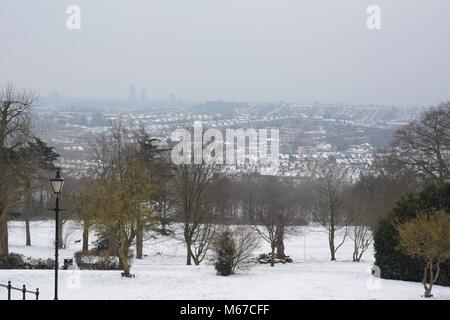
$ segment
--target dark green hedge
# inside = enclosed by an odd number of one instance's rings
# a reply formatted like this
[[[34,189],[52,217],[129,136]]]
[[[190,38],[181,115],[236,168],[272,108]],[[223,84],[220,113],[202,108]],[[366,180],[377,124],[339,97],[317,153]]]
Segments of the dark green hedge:
[[[405,222],[414,217],[418,212],[431,213],[439,209],[447,209],[450,213],[450,183],[447,184],[429,185],[423,189],[420,193],[410,195],[401,199],[396,206],[388,216],[381,220],[375,231],[374,237],[375,263],[380,269],[382,278],[409,281],[414,281],[421,282],[423,274],[424,262],[420,260],[410,258],[395,249],[399,242],[398,234],[392,222],[397,219],[401,222]],[[443,263],[440,276],[437,282],[440,285],[450,286],[450,261]]]
[[[47,270],[54,269],[55,265],[55,260],[51,259],[47,259],[33,258],[30,257],[26,258],[22,255],[14,253],[12,253],[7,256],[1,259],[0,260],[0,269],[45,269]]]

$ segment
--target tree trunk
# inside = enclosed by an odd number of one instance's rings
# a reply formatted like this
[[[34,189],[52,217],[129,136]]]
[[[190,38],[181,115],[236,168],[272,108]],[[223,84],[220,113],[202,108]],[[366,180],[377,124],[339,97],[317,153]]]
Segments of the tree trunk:
[[[200,265],[200,263],[199,259],[192,254],[192,257],[194,261],[194,263],[196,266]],[[192,253],[192,250],[191,251]]]
[[[275,263],[275,252],[276,244],[274,243],[272,243],[271,248],[272,252],[271,250],[271,262],[270,266],[273,267],[274,267]]]
[[[26,246],[31,246],[31,242],[30,221],[30,217],[32,214],[32,195],[30,189],[31,191],[31,183],[28,181],[27,187],[28,191],[25,196],[26,202],[25,200],[24,213],[23,211],[24,216],[26,231]]]
[[[353,262],[359,262],[359,251],[357,237],[355,234],[354,245],[353,258]]]
[[[186,264],[188,265],[192,265],[190,251],[189,247],[187,250],[187,260]]]
[[[276,246],[276,258],[279,259],[283,259],[287,256],[285,255],[284,236],[284,228],[282,227],[277,227],[278,231],[277,229]]]
[[[31,246],[31,237],[30,224],[30,220],[28,212],[26,215],[25,213],[25,219],[26,237],[26,246]]]
[[[433,277],[433,263],[431,262],[427,262],[427,263],[424,270],[424,274],[423,283],[425,291],[424,293],[424,297],[427,298],[433,297],[433,295],[431,293],[432,289]]]
[[[334,244],[335,237],[335,232],[334,225],[332,225],[329,232],[329,244],[331,259],[331,261],[335,261],[336,260],[335,255],[335,242]]]
[[[144,226],[142,222],[140,221],[139,220],[137,228],[136,243],[136,258],[138,259],[142,259],[143,257],[143,250],[144,232]]]
[[[83,228],[82,245],[82,251],[86,252],[87,251],[89,250],[89,224],[85,221],[84,220]]]
[[[129,249],[131,245],[132,240],[134,239],[135,235],[130,236],[130,238],[128,238],[123,226],[119,226],[119,244],[117,247],[117,254],[119,258],[119,262],[121,266],[123,269],[122,277],[131,277],[130,271],[129,254]]]
[[[189,229],[189,225],[187,224],[185,224],[184,232],[184,236],[187,249],[187,260],[186,264],[188,265],[192,265],[192,250],[191,248],[192,240],[190,236]]]
[[[433,297],[432,293],[431,295],[433,284],[434,275],[433,273],[434,269],[433,271],[433,262],[430,263],[429,278],[429,285],[428,296],[425,297]]]
[[[336,260],[335,255],[336,250],[335,249],[335,233],[336,229],[335,222],[335,208],[333,202],[333,198],[330,193],[329,197],[330,203],[330,220],[329,239],[329,244],[331,257],[331,261],[335,261]]]
[[[187,265],[192,265],[192,251],[190,242],[185,244],[187,245]]]
[[[120,249],[119,247],[118,253],[120,264],[121,265],[123,269],[123,273],[122,276],[125,277],[131,277],[130,270],[130,266],[126,252],[125,248],[121,247]]]
[[[166,220],[167,222],[166,218],[163,218],[161,224],[161,231],[162,235],[167,235],[168,233],[167,234]]]
[[[8,230],[7,219],[6,214],[0,212],[0,258],[2,258],[9,255],[8,247]]]
[[[357,262],[360,262],[363,254],[365,252],[361,251],[358,256],[357,259],[356,263]]]

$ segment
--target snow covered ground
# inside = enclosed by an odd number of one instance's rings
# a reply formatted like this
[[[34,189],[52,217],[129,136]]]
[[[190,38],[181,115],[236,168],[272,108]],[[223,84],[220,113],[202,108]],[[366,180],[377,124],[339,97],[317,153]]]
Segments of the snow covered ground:
[[[131,271],[137,275],[134,279],[122,279],[119,271],[60,271],[60,299],[67,299],[420,299],[423,292],[422,285],[417,283],[379,279],[372,277],[369,271],[373,264],[373,252],[367,252],[360,263],[351,262],[352,245],[350,240],[338,251],[336,263],[329,261],[329,254],[327,246],[327,235],[317,227],[301,227],[295,235],[291,235],[286,242],[286,251],[294,260],[293,264],[277,265],[273,268],[267,265],[257,265],[249,270],[227,277],[216,276],[214,267],[208,262],[200,266],[185,266],[185,246],[181,241],[165,237],[146,241],[144,251],[147,256],[142,260],[136,260]],[[54,252],[52,248],[54,230],[52,222],[38,221],[32,223],[32,247],[25,247],[24,224],[20,222],[10,222],[10,251],[28,256],[44,258],[53,257]],[[6,283],[10,280],[16,285],[26,284],[28,288],[39,288],[41,293],[40,299],[52,299],[54,275],[52,270],[0,270],[0,283]],[[60,250],[60,260],[72,257],[73,252],[81,249],[81,243],[75,244],[75,240],[82,238],[78,229],[72,236],[67,250]],[[450,288],[436,286],[433,290],[436,299],[450,299]],[[261,242],[261,247],[255,254],[269,251],[268,246]],[[6,290],[0,287],[0,300],[6,299]],[[16,292],[16,298],[20,298],[21,292]]]

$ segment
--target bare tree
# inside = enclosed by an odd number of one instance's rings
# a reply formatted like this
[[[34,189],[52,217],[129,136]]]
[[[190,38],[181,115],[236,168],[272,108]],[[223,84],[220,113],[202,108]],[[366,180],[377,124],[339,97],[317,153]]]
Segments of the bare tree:
[[[286,258],[284,240],[286,235],[292,226],[296,211],[296,202],[293,197],[292,185],[288,184],[286,179],[276,177],[268,176],[259,178],[256,186],[257,192],[253,200],[253,207],[255,219],[254,222],[255,228],[263,240],[269,243],[271,248],[271,266],[274,266],[275,258],[282,259]]]
[[[22,169],[26,162],[19,154],[20,151],[27,147],[27,143],[34,138],[31,133],[30,124],[30,111],[37,99],[36,95],[32,91],[18,90],[9,84],[0,90],[0,192],[0,258],[8,255],[8,231],[7,224],[9,211],[18,204],[25,192],[23,180]]]
[[[412,122],[398,130],[395,134],[391,158],[409,167],[414,169],[417,174],[429,178],[442,182],[447,181],[450,177],[450,102],[444,102],[435,107],[431,108],[425,112],[420,120]]]
[[[367,211],[368,219],[373,228],[380,219],[390,212],[401,197],[409,193],[418,191],[421,187],[421,182],[417,178],[417,174],[410,168],[399,162],[392,159],[390,153],[380,153],[375,155],[374,161],[369,169],[361,173],[358,180],[358,186],[361,190],[366,198],[366,202],[368,206]]]
[[[233,271],[238,270],[242,270],[248,268],[250,264],[253,254],[254,250],[258,248],[259,244],[259,239],[257,235],[250,229],[245,226],[238,226],[232,233],[236,244],[235,248],[236,248],[235,254],[233,258]]]
[[[314,206],[313,214],[315,219],[328,233],[328,242],[332,261],[336,261],[336,253],[344,243],[348,234],[347,219],[345,212],[344,191],[347,186],[350,173],[349,170],[339,165],[324,161],[316,164],[312,169],[312,187]],[[343,233],[341,241],[336,242],[336,237],[339,233]]]
[[[183,222],[184,226],[184,230],[183,234],[187,252],[186,259],[186,264],[191,265],[193,260],[196,265],[200,264],[204,257],[214,234],[213,229],[212,218],[214,213],[211,203],[211,193],[213,186],[214,178],[217,174],[217,169],[215,165],[209,164],[182,164],[175,167],[174,186],[173,185],[179,215]]]
[[[236,193],[237,184],[234,182],[232,177],[222,175],[215,180],[214,185],[214,193],[212,194],[214,205],[216,212],[216,222],[222,224],[236,224],[240,222],[239,211],[238,195]]]
[[[356,184],[348,192],[346,199],[346,208],[348,216],[349,230],[349,237],[353,242],[353,247],[352,262],[360,262],[363,255],[370,247],[373,241],[373,231],[370,220],[371,208],[372,204],[369,198],[361,188],[360,185]]]
[[[419,185],[416,174],[411,169],[399,162],[392,159],[389,154],[382,153],[375,155],[375,160],[369,169],[361,173],[357,182],[350,188],[345,197],[346,207],[350,225],[349,236],[352,240],[354,249],[353,254],[353,262],[359,262],[364,252],[368,250],[372,244],[373,240],[373,232],[375,227],[380,219],[390,212],[400,198],[410,192],[417,191]]]
[[[345,209],[347,213],[349,228],[348,236],[353,242],[353,247],[352,262],[360,262],[363,255],[370,247],[373,241],[373,227],[375,224],[376,217],[374,213],[375,205],[371,198],[371,188],[361,180],[348,187],[347,191],[344,196],[345,204]]]
[[[200,264],[209,248],[212,239],[214,235],[215,226],[213,224],[213,220],[215,213],[215,209],[212,200],[214,181],[218,174],[218,168],[212,164],[183,164],[176,167],[173,187],[176,199],[178,211],[183,222],[184,226],[184,240],[186,244],[187,252],[187,265],[191,265],[193,260],[196,265]]]
[[[79,220],[82,224],[82,251],[86,253],[89,249],[89,232],[95,220],[95,215],[90,204],[96,202],[95,197],[95,179],[91,177],[84,177],[80,179],[72,179],[67,185],[70,189],[65,191],[66,197],[66,204]]]
[[[256,220],[255,213],[255,206],[254,206],[257,190],[256,186],[258,179],[259,175],[255,173],[251,173],[242,176],[239,181],[237,188],[239,192],[239,198],[241,202],[242,214],[243,218],[246,223],[252,223]]]

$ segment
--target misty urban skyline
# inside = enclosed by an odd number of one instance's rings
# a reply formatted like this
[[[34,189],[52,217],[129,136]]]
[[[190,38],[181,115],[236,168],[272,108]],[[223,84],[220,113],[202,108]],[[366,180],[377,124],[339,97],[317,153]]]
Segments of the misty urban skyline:
[[[5,44],[0,61],[0,84],[11,81],[18,86],[32,88],[44,96],[56,91],[74,97],[88,97],[128,99],[131,84],[136,86],[136,95],[139,100],[144,88],[146,99],[166,99],[173,93],[182,99],[193,101],[213,100],[309,102],[427,106],[450,98],[450,22],[446,16],[450,10],[450,2],[441,0],[430,3],[422,0],[408,1],[320,1],[267,0],[225,1],[94,1],[54,1],[44,0],[34,4],[23,0],[2,1],[0,16],[0,34]],[[381,7],[381,30],[370,30],[366,28],[367,8],[371,3]],[[66,29],[67,6],[77,4],[81,10],[81,30]]]

